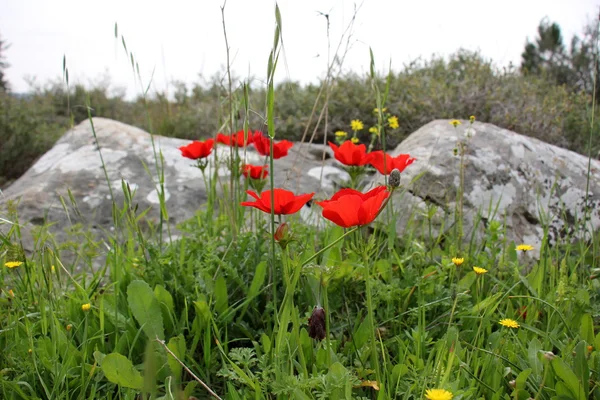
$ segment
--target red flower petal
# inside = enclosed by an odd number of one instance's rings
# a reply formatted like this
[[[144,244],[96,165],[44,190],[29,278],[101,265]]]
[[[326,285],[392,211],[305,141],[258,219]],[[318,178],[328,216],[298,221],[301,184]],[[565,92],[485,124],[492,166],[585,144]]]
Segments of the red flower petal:
[[[355,195],[346,195],[335,201],[330,202],[324,206],[322,214],[324,218],[328,219],[340,226],[345,228],[361,224],[360,223],[357,211],[360,208],[362,201],[360,197]]]
[[[323,207],[323,217],[345,228],[358,225],[365,225],[373,221],[377,215],[383,203],[390,193],[387,191],[385,186],[379,186],[366,193],[362,193],[352,189],[343,189],[339,191],[329,200],[318,202],[317,204]]]
[[[391,194],[387,191],[378,191],[375,196],[373,196],[365,200],[358,211],[358,218],[360,222],[360,225],[365,225],[370,223],[374,220],[378,213],[384,201]]]
[[[382,174],[386,175],[390,173],[393,169],[397,169],[402,173],[406,167],[411,164],[416,160],[408,154],[401,154],[395,157],[383,152],[382,150],[370,152],[368,158],[368,162]],[[385,161],[385,169],[384,166],[384,159]]]
[[[283,189],[277,188],[273,190],[273,194],[275,202],[273,209],[275,214],[292,214],[300,210],[314,195],[314,193],[304,194],[296,196],[291,192]],[[241,206],[249,206],[257,208],[267,213],[271,213],[271,191],[265,191],[261,193],[260,197],[255,193],[251,191],[246,192],[257,200],[254,202],[242,202]]]
[[[270,155],[270,138],[259,131],[255,131],[255,132],[252,138],[252,142],[258,153],[264,156]],[[273,158],[278,159],[287,156],[289,149],[293,146],[292,142],[286,140],[282,140],[273,144]]]
[[[198,141],[194,141],[188,145],[179,147],[183,157],[194,159],[204,158],[208,156],[211,152],[213,147],[213,139],[208,139],[204,142]]]
[[[350,141],[346,141],[339,147],[330,141],[329,144],[334,153],[334,157],[343,164],[349,166],[360,166],[364,165],[368,163],[368,156],[366,152],[366,146],[363,144],[356,145]]]

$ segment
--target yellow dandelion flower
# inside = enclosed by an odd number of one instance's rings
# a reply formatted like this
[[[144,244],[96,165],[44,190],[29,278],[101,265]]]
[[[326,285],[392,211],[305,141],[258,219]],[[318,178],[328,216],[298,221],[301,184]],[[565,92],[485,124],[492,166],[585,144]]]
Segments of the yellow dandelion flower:
[[[354,137],[350,139],[352,143],[356,144],[360,142],[359,138]]]
[[[478,275],[480,275],[484,274],[488,272],[488,270],[483,268],[478,267],[474,266],[476,267],[473,267],[473,271]]]
[[[86,303],[81,306],[82,311],[86,312],[90,310],[91,309],[91,305],[90,303]]]
[[[379,108],[374,108],[373,111],[376,114],[380,113],[379,112]],[[382,113],[385,113],[387,110],[387,108],[383,108],[382,111]]]
[[[452,257],[452,261],[456,266],[460,266],[464,262],[464,258],[462,258],[454,257],[453,259]]]
[[[364,127],[363,122],[357,119],[351,121],[351,129],[354,131],[358,131],[363,129]]]
[[[20,261],[10,261],[5,263],[5,267],[10,268],[10,269],[18,267],[22,265],[24,263]]]
[[[397,129],[399,126],[398,117],[394,116],[390,116],[392,117],[388,118],[388,122],[391,129]]]
[[[461,124],[461,121],[457,120],[458,119],[454,119],[449,122],[449,123],[455,127],[456,127]]]
[[[379,131],[377,127],[373,126],[369,128],[369,132],[372,134],[378,135],[379,133]]]
[[[519,328],[520,326],[518,322],[512,319],[503,319],[498,322],[502,325],[502,326],[514,329]]]
[[[473,115],[472,114],[469,118],[470,122],[473,123],[476,119],[477,118]]]
[[[534,247],[530,245],[525,244],[521,244],[516,247],[517,252],[518,251],[522,251],[524,252],[529,251],[534,249]]]
[[[341,131],[335,131],[335,136],[339,138],[343,138],[347,136],[347,133],[344,131],[339,130]]]
[[[425,396],[427,400],[450,400],[453,398],[453,394],[450,392],[446,390],[442,389],[430,389],[426,391]]]

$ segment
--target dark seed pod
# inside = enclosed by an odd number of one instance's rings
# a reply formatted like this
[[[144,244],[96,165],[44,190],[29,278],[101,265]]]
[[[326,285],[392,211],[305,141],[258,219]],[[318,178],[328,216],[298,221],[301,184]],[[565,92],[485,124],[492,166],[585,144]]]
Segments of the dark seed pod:
[[[308,324],[309,329],[308,333],[311,338],[319,340],[323,340],[326,335],[325,311],[321,306],[316,306],[313,310],[311,317],[309,317]]]
[[[389,176],[389,185],[394,188],[399,186],[400,184],[401,178],[401,174],[399,170],[397,169],[393,169],[395,170],[392,170]]]

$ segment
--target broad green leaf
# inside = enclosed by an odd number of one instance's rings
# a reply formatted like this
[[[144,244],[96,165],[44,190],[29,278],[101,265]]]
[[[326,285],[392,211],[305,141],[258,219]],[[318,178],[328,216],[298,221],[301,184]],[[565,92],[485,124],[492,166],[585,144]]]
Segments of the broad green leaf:
[[[458,290],[463,291],[469,289],[474,283],[475,282],[477,277],[475,273],[468,273],[459,281],[458,286]]]
[[[542,349],[542,344],[536,337],[529,342],[528,350],[528,361],[531,368],[534,374],[539,377],[541,374],[543,369],[543,365],[540,356],[540,352]]]
[[[157,337],[164,340],[164,329],[162,315],[160,306],[150,286],[145,281],[137,280],[130,283],[127,289],[127,293],[128,303],[133,315],[149,339],[153,340]]]
[[[124,387],[136,389],[142,389],[143,383],[143,379],[139,371],[136,370],[130,360],[118,353],[112,353],[105,356],[101,365],[102,370],[109,381]]]
[[[519,374],[515,380],[517,389],[525,389],[525,384],[528,378],[532,371],[532,370],[533,369],[529,368],[522,371]]]
[[[182,333],[177,336],[170,339],[167,346],[169,350],[174,353],[177,358],[183,362],[186,352],[186,347],[185,340]],[[169,354],[168,357],[168,364],[173,376],[175,377],[175,382],[179,382],[181,378],[182,366],[174,357]]]
[[[586,395],[589,391],[589,385],[590,373],[587,358],[587,345],[586,341],[582,340],[576,345],[575,350],[574,367],[574,371],[580,382]]]
[[[564,383],[568,388],[572,396],[577,400],[586,400],[587,396],[580,382],[575,374],[563,360],[557,357],[552,360],[552,366],[556,374]]]
[[[393,367],[392,372],[392,378],[391,385],[392,383],[392,388],[395,388],[399,383],[400,378],[401,378],[409,372],[409,368],[404,364],[398,364]]]
[[[228,303],[227,284],[223,276],[219,276],[216,281],[214,289],[215,303],[215,308],[218,313],[222,314],[226,311],[228,307]]]
[[[582,316],[580,326],[580,336],[589,344],[594,343],[594,326],[591,314],[587,313]]]
[[[156,285],[154,290],[154,294],[159,303],[164,305],[168,311],[172,314],[174,314],[175,310],[173,298],[171,294],[164,287],[160,285]]]

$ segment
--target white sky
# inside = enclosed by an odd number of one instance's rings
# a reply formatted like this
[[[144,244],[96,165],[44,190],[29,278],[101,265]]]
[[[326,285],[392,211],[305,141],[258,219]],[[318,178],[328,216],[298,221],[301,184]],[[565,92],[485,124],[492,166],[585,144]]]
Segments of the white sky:
[[[126,87],[130,96],[140,92],[120,41],[114,39],[115,21],[139,64],[143,80],[147,83],[155,69],[153,86],[161,91],[169,81],[197,82],[199,72],[208,77],[223,69],[226,61],[219,0],[171,0],[167,1],[139,0],[0,0],[0,36],[12,46],[4,53],[11,67],[5,72],[13,90],[17,92],[27,91],[26,77],[35,77],[38,83],[62,77],[62,57],[66,54],[71,84],[77,82],[87,84],[109,73],[113,87]],[[567,43],[573,34],[581,34],[584,24],[599,13],[600,0],[389,0],[364,0],[356,19],[353,44],[345,63],[345,69],[365,73],[369,67],[369,45],[373,49],[378,70],[385,73],[391,60],[392,68],[400,69],[403,63],[421,56],[427,59],[433,54],[447,55],[461,48],[480,51],[501,66],[512,62],[518,65],[526,38],[534,39],[539,21],[545,17],[560,24]],[[326,19],[317,12],[329,13],[332,44],[334,49],[352,14],[355,2],[346,0],[280,0],[287,69],[280,63],[277,77],[313,83],[325,74],[327,62]],[[260,80],[264,79],[274,31],[274,2],[270,0],[228,0],[224,12],[235,72],[242,77],[253,76]]]

